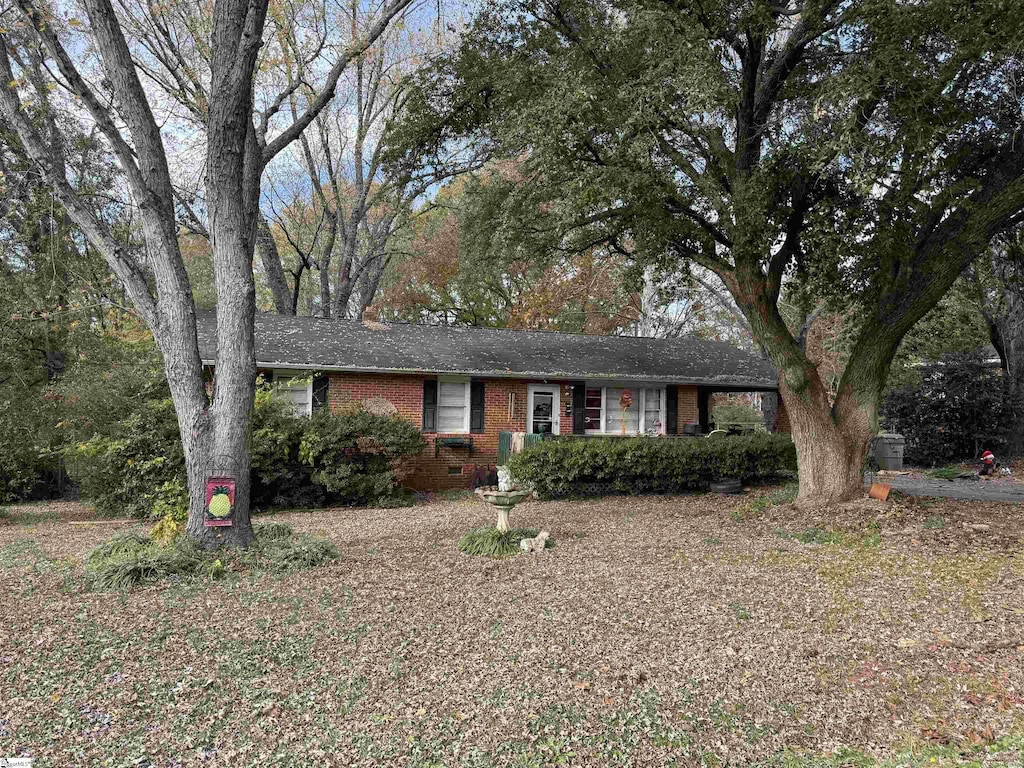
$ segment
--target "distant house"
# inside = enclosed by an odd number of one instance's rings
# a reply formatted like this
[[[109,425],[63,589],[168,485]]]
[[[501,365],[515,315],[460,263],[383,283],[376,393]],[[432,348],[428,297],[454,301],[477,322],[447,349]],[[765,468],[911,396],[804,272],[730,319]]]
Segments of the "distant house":
[[[300,414],[357,403],[392,411],[421,428],[428,442],[411,485],[423,488],[466,487],[474,467],[495,463],[501,431],[565,435],[697,435],[710,429],[709,396],[715,392],[777,392],[777,373],[767,361],[723,343],[700,340],[594,336],[552,332],[329,320],[258,313],[255,328],[257,368],[275,381]],[[212,313],[199,314],[200,355],[207,366],[215,362],[216,319]],[[787,429],[786,414],[780,403],[778,421],[781,429]]]

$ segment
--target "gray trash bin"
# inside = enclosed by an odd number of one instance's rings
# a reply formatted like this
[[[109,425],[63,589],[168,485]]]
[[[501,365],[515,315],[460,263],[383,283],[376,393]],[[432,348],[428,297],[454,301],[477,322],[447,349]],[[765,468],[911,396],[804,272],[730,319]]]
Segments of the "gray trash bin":
[[[889,470],[902,470],[905,440],[902,435],[894,433],[881,433],[875,437],[874,456],[880,469]]]

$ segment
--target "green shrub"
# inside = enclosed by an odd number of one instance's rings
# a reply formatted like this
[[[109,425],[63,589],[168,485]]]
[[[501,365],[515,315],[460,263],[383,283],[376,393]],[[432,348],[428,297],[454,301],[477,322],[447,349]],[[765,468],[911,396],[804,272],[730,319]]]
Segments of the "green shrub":
[[[379,416],[363,411],[341,414],[317,413],[310,420],[301,440],[300,456],[312,469],[312,480],[326,489],[336,502],[362,504],[388,499],[398,492],[401,482],[412,471],[414,459],[425,448],[425,442],[419,430],[411,423],[396,417]]]
[[[289,538],[294,535],[293,527],[286,523],[274,522],[255,526],[255,533],[257,540],[261,540],[265,541],[275,539]]]
[[[300,458],[300,447],[304,433],[310,424],[308,419],[296,418],[270,386],[262,385],[257,390],[251,424],[251,506],[256,509],[295,507],[309,508],[322,506],[326,498],[325,489],[312,481],[312,468]]]
[[[4,392],[5,398],[0,399],[0,503],[30,498],[44,476],[59,470],[59,461],[53,450],[54,435],[53,424],[54,403],[37,390],[22,389],[10,393]]]
[[[947,355],[941,362],[920,367],[920,380],[916,385],[890,392],[882,404],[882,417],[887,429],[904,435],[906,441],[904,457],[908,463],[921,466],[939,466],[966,459],[977,458],[986,449],[999,453],[1007,444],[1008,409],[1010,405],[1005,384],[998,367],[990,365],[980,354]]]
[[[761,411],[746,403],[733,402],[715,405],[712,409],[712,419],[717,427],[722,428],[730,424],[758,424],[763,423],[763,415]]]
[[[153,542],[147,537],[138,533],[131,532],[117,535],[107,541],[102,543],[89,552],[86,561],[86,567],[123,556],[134,554],[147,547]]]
[[[471,530],[461,537],[457,546],[465,554],[497,557],[517,554],[521,552],[520,543],[523,539],[536,537],[540,531],[533,529],[512,529],[503,533],[496,528],[490,526]],[[550,548],[554,546],[554,539],[548,538],[545,543],[545,548]]]
[[[562,498],[587,495],[594,486],[625,494],[668,494],[707,489],[711,482],[727,478],[738,478],[745,482],[769,480],[782,473],[796,471],[795,447],[788,435],[756,434],[715,440],[675,438],[567,438],[538,442],[509,460],[510,469],[518,481],[530,483],[541,498]]]
[[[161,516],[171,508],[180,507],[185,484],[184,460],[173,402],[168,398],[144,403],[138,412],[128,416],[107,434],[95,434],[86,441],[73,445],[70,449],[69,473],[78,484],[83,496],[91,501],[101,513],[121,517],[155,517],[154,511],[160,503]],[[184,502],[187,510],[187,497]]]
[[[259,387],[251,420],[251,508],[316,507],[326,504],[406,503],[398,488],[425,444],[419,431],[407,421],[360,412],[333,415],[322,410],[309,419],[294,417],[268,387]],[[66,450],[69,473],[80,486],[82,496],[92,502],[100,512],[108,515],[185,522],[189,504],[177,418],[170,398],[136,403],[137,412],[128,414],[121,422],[103,423],[103,431],[71,444]]]

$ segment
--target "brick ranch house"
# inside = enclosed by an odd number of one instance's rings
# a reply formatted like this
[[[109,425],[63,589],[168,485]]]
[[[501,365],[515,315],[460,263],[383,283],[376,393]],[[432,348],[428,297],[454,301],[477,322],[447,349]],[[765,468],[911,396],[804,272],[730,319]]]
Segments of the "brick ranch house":
[[[371,401],[376,407],[392,405],[399,416],[421,428],[428,443],[407,485],[423,489],[468,487],[475,468],[496,464],[500,432],[594,436],[649,435],[683,436],[705,434],[711,426],[709,396],[716,392],[775,393],[778,407],[772,428],[788,432],[788,418],[777,396],[777,374],[769,362],[724,343],[687,338],[673,339],[595,336],[554,332],[348,321],[258,313],[255,322],[256,368],[277,385],[299,414]],[[213,366],[216,348],[216,321],[214,313],[199,313],[199,350],[205,365]],[[622,409],[624,390],[632,404]]]

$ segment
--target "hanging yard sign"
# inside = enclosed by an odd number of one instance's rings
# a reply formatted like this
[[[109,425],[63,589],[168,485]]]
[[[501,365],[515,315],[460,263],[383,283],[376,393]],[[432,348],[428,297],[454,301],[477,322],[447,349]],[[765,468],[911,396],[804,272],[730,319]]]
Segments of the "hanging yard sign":
[[[228,527],[233,525],[233,516],[235,500],[235,478],[230,476],[209,476],[206,482],[206,512],[205,527]]]

